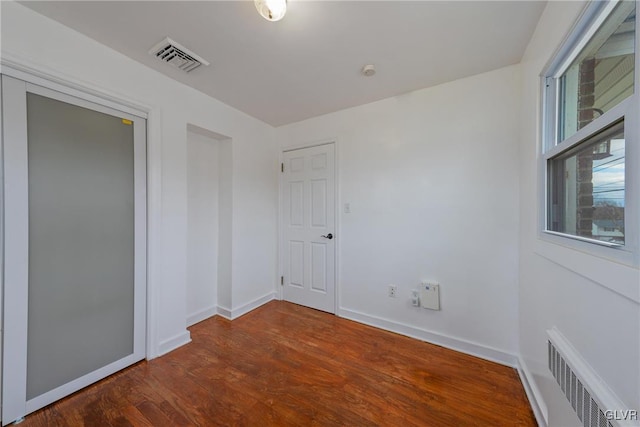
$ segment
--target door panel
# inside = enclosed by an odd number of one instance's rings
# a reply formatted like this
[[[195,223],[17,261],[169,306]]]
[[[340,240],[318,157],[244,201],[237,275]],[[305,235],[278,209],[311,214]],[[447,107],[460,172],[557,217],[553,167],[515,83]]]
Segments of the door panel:
[[[311,245],[311,256],[312,260],[311,265],[311,275],[312,279],[311,284],[311,289],[325,293],[326,293],[327,289],[326,276],[327,278],[327,244],[313,242]]]
[[[305,268],[304,261],[305,260],[304,253],[304,242],[300,241],[289,241],[290,253],[290,278],[289,278],[291,286],[304,287],[304,272]]]
[[[146,287],[145,178],[145,121],[140,118],[3,76],[3,106],[12,105],[18,120],[5,127],[3,138],[5,153],[4,163],[13,165],[5,175],[5,227],[16,231],[5,237],[5,247],[18,250],[19,256],[5,257],[5,325],[3,371],[14,373],[3,378],[3,425],[23,416],[143,358]]]
[[[304,182],[302,181],[289,182],[290,196],[290,217],[289,226],[296,226],[300,227],[303,226],[304,204]]]
[[[31,399],[133,352],[134,218],[133,126],[119,118],[35,94],[27,93],[29,216],[29,267],[27,399]]]
[[[335,182],[334,143],[319,146],[289,151],[283,154],[284,165],[283,182],[283,239],[285,249],[283,255],[284,279],[284,300],[329,312],[335,312],[335,240],[324,237],[330,234],[335,235]]]
[[[327,183],[326,179],[317,179],[311,181],[311,225],[314,227],[327,228]]]

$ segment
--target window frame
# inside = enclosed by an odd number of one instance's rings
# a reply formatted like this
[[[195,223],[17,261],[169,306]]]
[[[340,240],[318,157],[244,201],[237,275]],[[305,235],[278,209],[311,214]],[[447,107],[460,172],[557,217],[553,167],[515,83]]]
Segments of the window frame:
[[[639,265],[638,251],[640,239],[640,226],[638,205],[640,200],[640,173],[639,126],[640,56],[637,51],[640,44],[639,17],[636,4],[636,24],[634,58],[634,90],[633,94],[562,141],[557,141],[560,121],[559,117],[560,83],[560,78],[570,66],[613,10],[622,0],[615,0],[604,2],[589,2],[575,24],[541,73],[541,120],[538,174],[539,178],[538,205],[538,236],[540,240],[559,245],[635,267]],[[625,244],[621,245],[550,230],[549,223],[549,166],[550,160],[585,143],[622,119],[624,121],[625,145]]]

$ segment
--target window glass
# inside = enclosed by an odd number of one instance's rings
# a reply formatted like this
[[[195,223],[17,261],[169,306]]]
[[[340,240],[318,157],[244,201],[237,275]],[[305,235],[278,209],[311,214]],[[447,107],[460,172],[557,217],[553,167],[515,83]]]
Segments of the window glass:
[[[609,15],[568,68],[559,78],[557,138],[557,142],[563,141],[634,93],[635,16],[636,12],[635,1],[621,1]]]
[[[549,230],[610,243],[625,245],[624,211],[625,205],[625,149],[624,122],[619,122],[576,146],[572,149],[548,160],[549,184],[549,205],[548,226]]]

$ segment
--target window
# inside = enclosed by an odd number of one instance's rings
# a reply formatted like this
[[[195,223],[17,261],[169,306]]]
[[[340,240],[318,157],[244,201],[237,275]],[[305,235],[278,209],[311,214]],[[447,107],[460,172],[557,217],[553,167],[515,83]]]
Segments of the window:
[[[613,10],[573,61],[559,78],[558,117],[558,141],[564,140],[618,104],[624,99],[632,95],[634,90],[635,34],[635,2],[620,2]]]
[[[636,74],[635,42],[636,38],[636,1],[613,1],[609,2],[593,2],[572,36],[551,64],[544,77],[545,93],[544,151],[542,164],[546,195],[544,202],[544,233],[609,247],[623,248],[628,245],[625,223],[629,202],[625,184],[629,170],[626,154],[630,133],[637,133],[636,102],[635,88]]]
[[[624,245],[625,153],[624,123],[620,122],[548,161],[549,184],[548,221],[549,230],[595,240]],[[614,227],[621,232],[612,234]]]

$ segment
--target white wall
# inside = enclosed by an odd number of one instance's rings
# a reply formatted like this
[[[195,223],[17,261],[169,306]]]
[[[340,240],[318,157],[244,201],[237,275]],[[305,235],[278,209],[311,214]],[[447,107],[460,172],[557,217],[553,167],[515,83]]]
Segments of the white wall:
[[[625,297],[606,288],[605,278],[621,288],[638,290],[640,283],[639,270],[541,241],[538,237],[537,222],[538,203],[537,164],[539,150],[540,73],[568,32],[584,6],[583,2],[550,2],[543,14],[521,64],[523,73],[522,116],[520,134],[520,179],[519,336],[519,352],[530,379],[539,390],[542,405],[547,407],[550,426],[576,426],[581,424],[547,369],[546,330],[554,326],[558,328],[598,374],[630,409],[637,409],[640,401],[640,312],[637,297]]]
[[[220,142],[216,139],[188,130],[187,135],[187,148],[188,154],[187,161],[188,177],[187,200],[188,212],[187,247],[187,324],[190,325],[217,313],[219,216],[219,148]]]
[[[219,212],[218,235],[219,250],[218,255],[218,276],[217,280],[218,286],[217,294],[219,311],[221,312],[226,311],[228,315],[232,310],[233,258],[232,260],[233,244],[233,238],[232,234],[233,226],[233,174],[232,143],[230,140],[220,141],[219,150]]]
[[[149,243],[149,289],[151,294],[150,309],[152,320],[149,353],[154,356],[189,341],[189,335],[185,328],[187,315],[186,282],[188,212],[187,207],[187,136],[186,127],[188,123],[232,138],[233,163],[232,192],[233,228],[231,232],[233,243],[232,276],[232,308],[241,307],[266,295],[272,295],[275,288],[277,192],[277,155],[272,127],[164,76],[56,22],[42,16],[16,3],[2,1],[2,59],[17,62],[148,107],[151,111],[148,124],[149,172]]]
[[[277,137],[282,147],[320,140],[337,139],[340,204],[351,203],[351,214],[340,213],[337,234],[339,246],[339,290],[340,314],[491,358],[513,363],[517,342],[517,294],[518,168],[519,66],[512,66],[487,73],[277,128]],[[411,307],[411,291],[424,279],[440,281],[442,312]],[[394,299],[387,296],[387,284],[398,285],[398,297]]]

